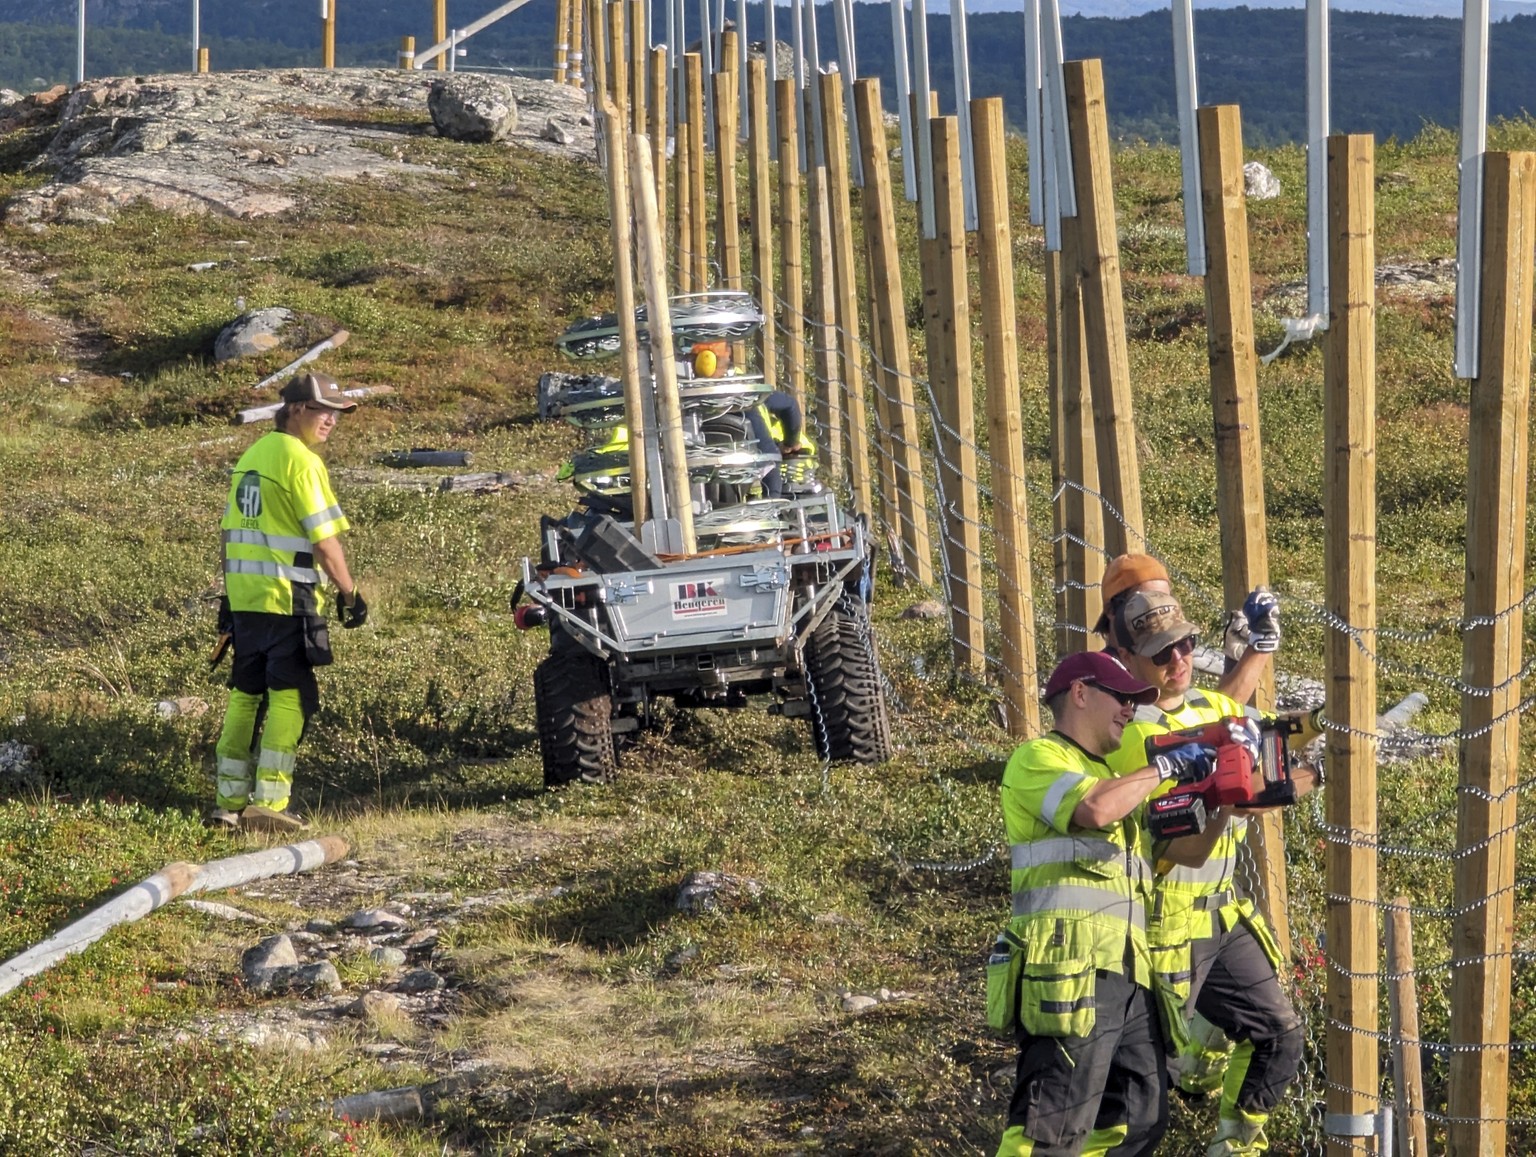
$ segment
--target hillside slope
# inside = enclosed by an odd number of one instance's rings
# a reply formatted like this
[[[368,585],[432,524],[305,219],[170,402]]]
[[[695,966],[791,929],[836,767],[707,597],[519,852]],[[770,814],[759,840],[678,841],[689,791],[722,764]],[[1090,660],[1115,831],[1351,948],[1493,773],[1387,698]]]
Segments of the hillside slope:
[[[308,180],[280,214],[185,216],[139,202],[106,223],[0,224],[0,590],[0,955],[8,956],[170,860],[207,861],[246,846],[199,827],[224,690],[205,662],[215,623],[217,519],[231,463],[259,431],[229,422],[290,351],[215,365],[212,339],[242,309],[282,305],[353,338],[318,364],[344,382],[396,388],[344,420],[327,451],[372,617],[364,630],[334,633],[337,656],[296,772],[298,804],[353,848],[346,864],[218,897],[225,910],[169,906],[0,1000],[0,1151],[200,1153],[968,1154],[993,1148],[1013,1079],[1011,1045],[984,1032],[980,964],[1008,902],[995,783],[1010,745],[993,720],[994,688],[951,678],[944,620],[902,619],[906,606],[941,592],[896,588],[882,570],[874,605],[900,753],[880,769],[819,765],[804,727],[762,711],[669,713],[629,751],[612,786],[543,793],[528,678],[546,640],[514,629],[506,604],[543,515],[567,511],[572,494],[555,476],[576,435],[537,419],[534,391],[562,327],[613,302],[605,190],[595,165],[503,146],[455,144],[432,135],[423,110],[354,103],[324,110],[335,133],[392,132],[402,167],[386,179]],[[1465,526],[1466,386],[1450,376],[1451,302],[1442,278],[1380,277],[1379,566],[1383,705],[1426,688],[1432,728],[1453,728],[1460,697],[1420,672],[1458,672],[1460,635],[1419,629],[1458,616]],[[1114,157],[1145,507],[1154,547],[1177,561],[1187,607],[1214,631],[1221,606],[1203,289],[1183,273],[1178,160],[1170,148],[1135,145]],[[1263,368],[1260,380],[1272,573],[1286,601],[1285,670],[1313,677],[1322,672],[1321,349],[1308,344]],[[1320,1153],[1324,824],[1308,806],[1288,815],[1296,987],[1310,1023],[1306,1077],[1277,1122],[1275,1152]],[[1378,154],[1378,252],[1421,270],[1453,249],[1455,141],[1431,132]],[[1015,235],[1039,647],[1048,662],[1052,590],[1041,236],[1020,222]],[[1256,150],[1281,178],[1284,196],[1249,206],[1260,346],[1273,348],[1306,257],[1300,150]],[[1454,838],[1455,761],[1434,755],[1382,770],[1381,844],[1439,848]],[[284,932],[302,961],[332,964],[335,984],[290,994],[257,990],[241,953]],[[27,199],[54,176],[38,168],[55,125],[0,127],[0,199]],[[391,455],[410,446],[463,450],[508,484],[478,492],[444,488],[442,472],[402,470]],[[403,1086],[423,1091],[424,1116],[346,1126],[329,1117],[336,1096]],[[1441,855],[1383,861],[1383,891],[1444,902],[1452,860]],[[1419,926],[1426,1039],[1445,1040],[1444,928]],[[1167,1156],[1199,1157],[1212,1110],[1179,1104]],[[270,152],[319,113],[300,99],[252,145]],[[1512,1007],[1516,1039],[1536,1039],[1536,1002],[1523,985]],[[713,906],[678,907],[694,873],[712,873]],[[1536,125],[1498,127],[1493,147],[1531,146]],[[1524,1051],[1511,1059],[1521,1097],[1536,1086]],[[1446,1066],[1428,1066],[1429,1096],[1443,1099]],[[1010,156],[1015,202],[1025,182],[1017,141]],[[907,286],[919,285],[906,218]]]

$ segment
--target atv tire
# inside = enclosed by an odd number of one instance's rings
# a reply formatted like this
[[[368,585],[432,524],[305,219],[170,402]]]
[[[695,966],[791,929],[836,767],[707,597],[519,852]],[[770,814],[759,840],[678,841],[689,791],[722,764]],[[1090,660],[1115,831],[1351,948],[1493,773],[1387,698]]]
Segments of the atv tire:
[[[853,596],[844,595],[810,635],[805,648],[806,681],[812,709],[807,719],[818,756],[825,760],[876,764],[890,759],[892,752],[883,683],[869,626],[867,608]]]
[[[606,666],[586,651],[570,650],[548,655],[534,671],[535,710],[543,765],[543,776],[545,788],[561,787],[573,782],[605,783],[612,779],[617,762],[612,723],[612,703]]]

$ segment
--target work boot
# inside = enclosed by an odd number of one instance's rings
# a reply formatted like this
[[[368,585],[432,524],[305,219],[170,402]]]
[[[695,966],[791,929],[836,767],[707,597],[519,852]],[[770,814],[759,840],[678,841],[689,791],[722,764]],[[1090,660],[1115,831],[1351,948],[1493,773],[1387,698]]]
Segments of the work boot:
[[[203,820],[204,826],[212,830],[233,833],[239,829],[241,818],[241,813],[214,806],[206,813]]]
[[[300,818],[285,811],[276,811],[264,806],[252,805],[246,807],[240,814],[240,825],[243,830],[254,832],[285,835],[304,831],[310,826]]]

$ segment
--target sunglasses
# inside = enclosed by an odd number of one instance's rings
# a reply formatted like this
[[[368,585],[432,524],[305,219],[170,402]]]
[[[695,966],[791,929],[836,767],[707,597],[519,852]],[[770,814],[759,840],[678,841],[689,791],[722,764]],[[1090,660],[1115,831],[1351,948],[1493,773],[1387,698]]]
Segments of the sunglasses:
[[[1137,696],[1123,693],[1113,690],[1091,680],[1080,680],[1084,685],[1091,687],[1112,698],[1121,706],[1134,705],[1137,701]]]
[[[1184,639],[1165,647],[1150,657],[1150,662],[1154,665],[1160,667],[1165,666],[1172,662],[1175,657],[1186,657],[1191,654],[1195,648],[1195,636],[1189,636]]]

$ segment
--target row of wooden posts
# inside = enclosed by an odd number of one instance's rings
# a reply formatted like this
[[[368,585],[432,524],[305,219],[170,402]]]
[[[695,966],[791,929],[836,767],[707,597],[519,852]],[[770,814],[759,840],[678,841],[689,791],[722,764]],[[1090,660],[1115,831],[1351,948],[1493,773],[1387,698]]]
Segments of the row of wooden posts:
[[[862,261],[854,243],[843,88],[837,76],[818,76],[821,118],[803,118],[817,138],[802,200],[795,82],[778,81],[778,124],[768,125],[765,62],[749,60],[747,157],[750,279],[742,272],[734,32],[727,31],[714,86],[714,288],[748,289],[777,315],[756,351],[767,379],[802,396],[810,385],[829,466],[865,512],[879,513],[912,576],[931,583],[930,506],[937,509],[957,668],[984,676],[982,509],[973,399],[970,297],[956,118],[931,115],[937,235],[919,246],[933,415],[911,363],[885,123],[878,79],[858,80],[854,96],[864,172]],[[1492,153],[1486,159],[1482,374],[1473,384],[1466,614],[1494,620],[1465,637],[1469,681],[1496,691],[1464,698],[1460,847],[1456,870],[1449,1152],[1505,1152],[1514,824],[1521,623],[1523,568],[1536,156]],[[1381,1106],[1378,1029],[1382,905],[1377,894],[1376,673],[1355,635],[1375,629],[1375,352],[1374,141],[1366,135],[1328,140],[1331,313],[1325,344],[1325,605],[1353,631],[1330,630],[1325,658],[1327,692],[1328,844],[1327,1112],[1330,1154],[1368,1150]],[[1063,250],[1046,258],[1048,358],[1055,510],[1057,651],[1081,649],[1101,608],[1096,587],[1104,555],[1146,548],[1103,85],[1098,61],[1075,61],[1065,71],[1078,217],[1063,222]],[[1206,305],[1226,604],[1233,607],[1269,576],[1240,117],[1236,105],[1200,109],[1202,210],[1208,247]],[[1037,679],[1002,101],[992,97],[971,102],[980,228],[976,238],[1003,693],[1011,733],[1038,734]],[[590,38],[593,97],[644,147],[659,220],[668,222],[672,287],[683,293],[710,288],[702,60],[683,57],[684,108],[669,166],[666,49],[647,49],[642,0],[570,0],[570,25],[606,31]],[[1290,939],[1281,817],[1252,824],[1256,891],[1287,953]],[[1406,1136],[1424,1131],[1422,1091],[1415,1097],[1402,1032],[1415,1015],[1412,985],[1393,987],[1396,1081]],[[924,427],[931,429],[938,467],[923,475]],[[1273,682],[1266,679],[1255,702],[1273,707]],[[876,414],[871,432],[864,404],[870,384]],[[779,161],[775,183],[768,135],[774,133]]]

